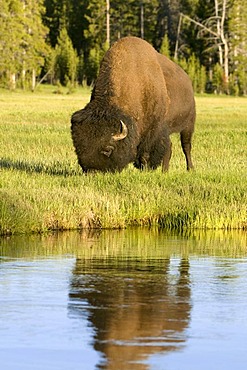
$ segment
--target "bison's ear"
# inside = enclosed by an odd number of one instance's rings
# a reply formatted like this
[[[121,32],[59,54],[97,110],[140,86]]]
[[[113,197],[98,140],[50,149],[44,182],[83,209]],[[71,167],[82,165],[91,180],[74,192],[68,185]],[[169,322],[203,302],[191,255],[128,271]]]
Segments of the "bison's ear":
[[[118,133],[112,136],[112,139],[115,141],[123,140],[127,135],[128,133],[128,129],[124,122],[121,119],[120,121],[120,133]]]
[[[108,159],[111,155],[114,149],[114,147],[110,145],[106,146],[106,147],[102,149],[101,153],[108,157]]]

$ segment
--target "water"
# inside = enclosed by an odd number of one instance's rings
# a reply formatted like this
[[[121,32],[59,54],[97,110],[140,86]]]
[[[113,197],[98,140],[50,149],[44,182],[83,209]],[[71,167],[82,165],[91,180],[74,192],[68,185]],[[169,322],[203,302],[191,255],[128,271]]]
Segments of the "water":
[[[0,243],[0,370],[56,370],[92,370],[96,369],[131,370],[229,370],[245,370],[247,365],[247,257],[246,234],[242,232],[225,233],[221,232],[193,233],[189,235],[173,235],[155,230],[137,230],[127,231],[108,231],[92,233],[66,233],[41,236],[1,238]]]

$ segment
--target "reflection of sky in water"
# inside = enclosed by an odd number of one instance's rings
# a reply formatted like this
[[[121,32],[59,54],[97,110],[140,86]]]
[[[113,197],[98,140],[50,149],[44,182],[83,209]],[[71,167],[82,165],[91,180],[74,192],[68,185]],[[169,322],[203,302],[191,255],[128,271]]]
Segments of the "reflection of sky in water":
[[[72,267],[74,263],[74,259],[56,260],[45,260],[28,262],[22,261],[21,262],[15,261],[6,263],[1,266],[1,306],[0,310],[2,322],[1,330],[6,330],[5,336],[0,336],[0,347],[4,346],[8,347],[9,345],[25,347],[26,346],[36,348],[42,346],[50,348],[81,348],[81,335],[72,329],[79,324],[86,329],[86,323],[82,321],[74,323],[68,318],[67,305],[68,282]],[[48,336],[50,343],[45,343]],[[8,273],[4,278],[5,272]]]
[[[5,370],[50,369],[79,369],[79,365],[86,360],[92,370],[100,358],[90,344],[93,331],[89,328],[86,320],[73,319],[68,317],[68,290],[70,274],[74,264],[74,258],[60,259],[55,258],[31,261],[19,260],[9,261],[0,265],[0,357],[1,369]],[[4,364],[8,364],[5,369]]]
[[[85,240],[75,242],[66,237],[66,248],[57,250],[55,239],[47,254],[47,238],[38,242],[34,237],[25,243],[21,240],[19,250],[14,247],[13,240],[10,249],[5,241],[4,248],[0,249],[0,329],[0,368],[4,370],[52,369],[67,370],[94,370],[100,363],[102,369],[115,369],[204,370],[245,370],[247,361],[246,341],[247,323],[247,253],[243,247],[240,251],[232,250],[227,244],[227,253],[220,251],[217,256],[208,252],[214,250],[211,245],[205,254],[200,250],[196,251],[197,244],[202,246],[202,240],[175,237],[160,239],[162,235],[155,235],[155,244],[147,232],[148,244],[143,244],[144,256],[138,255],[142,249],[135,250],[135,258],[123,258],[117,249],[117,256],[96,258],[100,248],[112,252],[109,242],[111,233],[106,236],[107,245],[97,237],[94,245],[94,239],[90,237],[89,250],[83,251]],[[122,233],[121,248],[130,248]],[[107,357],[112,360],[108,365],[102,360]],[[152,250],[154,243],[156,249]]]
[[[179,352],[174,352],[166,356],[163,354],[156,354],[152,356],[146,361],[151,369],[164,370],[162,369],[177,370],[224,370],[232,369],[241,370],[246,369],[247,359],[247,298],[245,293],[247,286],[247,259],[213,258],[202,258],[198,259],[190,258],[190,269],[192,296],[192,306],[190,327],[187,332],[187,341],[186,350]]]

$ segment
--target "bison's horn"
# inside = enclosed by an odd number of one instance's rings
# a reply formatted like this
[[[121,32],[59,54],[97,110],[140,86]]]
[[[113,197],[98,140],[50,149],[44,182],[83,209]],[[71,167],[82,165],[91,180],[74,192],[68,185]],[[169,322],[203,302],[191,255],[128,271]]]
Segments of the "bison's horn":
[[[127,136],[128,132],[128,129],[124,122],[121,119],[120,122],[121,126],[120,133],[117,134],[112,136],[112,137],[114,141],[118,141],[123,139]]]

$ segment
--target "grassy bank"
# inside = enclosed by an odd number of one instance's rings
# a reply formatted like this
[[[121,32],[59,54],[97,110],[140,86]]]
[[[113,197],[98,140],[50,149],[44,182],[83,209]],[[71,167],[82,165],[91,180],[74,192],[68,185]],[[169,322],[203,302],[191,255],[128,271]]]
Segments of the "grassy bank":
[[[177,135],[172,135],[173,151],[169,173],[163,174],[160,168],[152,172],[140,172],[131,165],[120,174],[93,174],[85,176],[78,165],[72,144],[70,133],[70,114],[83,106],[89,100],[89,91],[81,89],[72,94],[53,94],[54,88],[43,87],[40,91],[33,93],[24,93],[0,91],[0,234],[12,233],[41,232],[58,229],[99,228],[122,228],[132,225],[148,225],[159,226],[170,229],[222,229],[247,228],[246,212],[247,198],[247,179],[246,175],[247,141],[246,131],[247,98],[204,96],[197,97],[197,121],[192,153],[196,169],[192,174],[185,171],[185,162]]]

